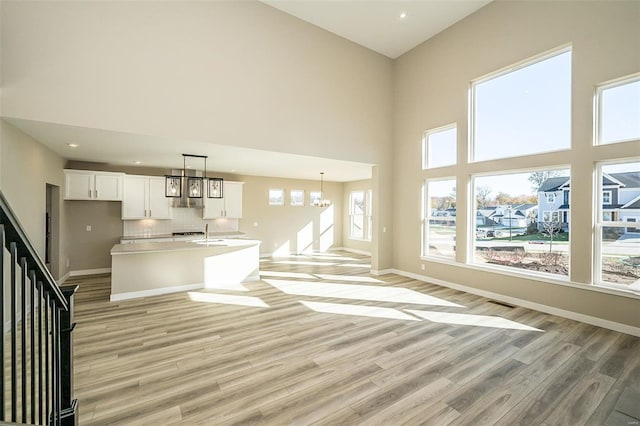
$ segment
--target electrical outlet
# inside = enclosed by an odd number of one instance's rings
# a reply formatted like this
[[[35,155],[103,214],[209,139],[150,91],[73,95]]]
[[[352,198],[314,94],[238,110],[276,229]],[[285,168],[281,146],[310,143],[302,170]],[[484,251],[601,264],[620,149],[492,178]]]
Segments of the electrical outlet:
[[[90,225],[86,225],[86,231],[90,232],[91,230],[92,232],[92,226]]]
[[[425,264],[421,264],[421,270],[423,270],[424,272],[425,268]]]
[[[386,233],[386,227],[383,227],[382,230],[383,233]]]

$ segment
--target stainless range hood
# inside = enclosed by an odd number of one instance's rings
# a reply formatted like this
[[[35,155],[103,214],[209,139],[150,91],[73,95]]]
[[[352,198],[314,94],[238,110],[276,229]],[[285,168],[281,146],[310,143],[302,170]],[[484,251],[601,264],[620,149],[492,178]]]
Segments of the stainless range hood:
[[[172,207],[177,208],[203,208],[203,198],[197,198],[189,197],[188,177],[203,177],[203,172],[189,169],[174,169],[171,174],[174,176],[181,176],[181,197],[177,198],[172,198]]]

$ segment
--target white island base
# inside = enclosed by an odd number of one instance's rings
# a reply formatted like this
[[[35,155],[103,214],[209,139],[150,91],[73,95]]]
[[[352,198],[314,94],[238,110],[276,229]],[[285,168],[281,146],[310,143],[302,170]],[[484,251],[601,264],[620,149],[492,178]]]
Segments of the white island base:
[[[229,239],[228,240],[177,242],[162,242],[131,244],[117,244],[111,249],[112,261],[111,293],[110,300],[115,301],[204,288],[227,289],[243,289],[240,283],[259,280],[259,252],[260,240]]]

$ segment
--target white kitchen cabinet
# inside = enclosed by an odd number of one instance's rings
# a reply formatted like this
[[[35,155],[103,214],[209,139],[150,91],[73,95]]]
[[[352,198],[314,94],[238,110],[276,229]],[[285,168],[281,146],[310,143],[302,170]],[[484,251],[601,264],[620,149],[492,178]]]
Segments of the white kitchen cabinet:
[[[114,201],[122,201],[123,197],[123,186],[124,174],[122,173],[76,170],[64,169],[65,179],[65,200],[91,200]]]
[[[219,199],[213,198],[205,198],[204,202],[203,219],[229,218],[237,219],[242,218],[242,204],[243,182],[232,182],[224,180],[223,185],[223,198]]]
[[[141,176],[133,175],[126,175],[124,179],[124,194],[122,206],[122,220],[147,219],[171,219],[171,210],[169,198],[165,197],[164,177]]]

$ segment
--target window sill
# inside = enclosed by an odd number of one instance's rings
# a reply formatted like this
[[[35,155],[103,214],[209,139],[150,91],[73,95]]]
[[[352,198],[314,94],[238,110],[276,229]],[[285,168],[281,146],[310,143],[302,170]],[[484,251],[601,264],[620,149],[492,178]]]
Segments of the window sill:
[[[371,242],[371,240],[370,239],[358,238],[349,237],[346,239],[354,241],[367,242]]]
[[[484,266],[476,264],[466,264],[444,258],[421,256],[420,259],[424,261],[429,261],[472,270],[492,273],[545,283],[559,285],[578,289],[591,291],[640,300],[640,292],[636,292],[632,290],[627,290],[616,287],[610,287],[605,284],[589,284],[573,282],[567,277],[554,276],[550,274],[536,274],[523,272],[504,267],[488,266]]]

